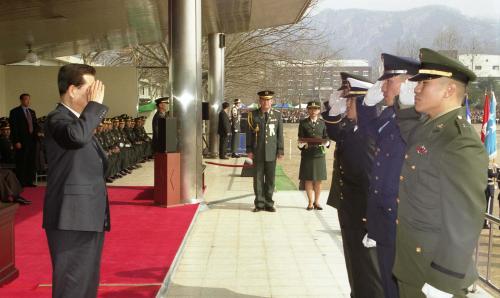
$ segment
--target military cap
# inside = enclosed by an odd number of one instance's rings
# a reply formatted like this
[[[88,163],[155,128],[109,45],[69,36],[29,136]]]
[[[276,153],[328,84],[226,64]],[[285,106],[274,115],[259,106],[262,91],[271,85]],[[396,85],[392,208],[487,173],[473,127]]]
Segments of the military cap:
[[[120,119],[118,117],[114,117],[113,119],[112,117],[112,122],[119,122]]]
[[[441,77],[445,77],[468,84],[469,81],[473,81],[476,79],[476,75],[462,63],[457,60],[451,58],[427,48],[420,48],[420,59],[421,63],[418,74],[409,79],[412,81],[419,81],[433,79]]]
[[[347,89],[349,87],[348,78],[353,78],[360,81],[370,82],[371,83],[366,77],[364,77],[352,74],[345,72],[340,72],[341,80],[341,87],[336,91],[339,91]]]
[[[155,100],[156,105],[159,105],[161,103],[169,103],[169,98],[168,96],[166,97],[162,97]]]
[[[265,91],[261,91],[256,94],[261,98],[268,100],[273,98],[274,94],[274,92],[269,90],[263,90]]]
[[[1,122],[0,125],[0,129],[3,130],[10,129],[10,126],[8,122]]]
[[[234,104],[241,103],[241,100],[239,98],[236,98],[236,100],[235,98],[233,102]]]
[[[382,52],[381,56],[383,62],[384,70],[382,76],[378,78],[378,81],[382,81],[390,78],[396,76],[404,74],[413,76],[417,74],[420,66],[420,62],[413,58],[396,56]]]
[[[321,107],[321,105],[319,101],[309,101],[307,104],[307,109],[320,109]]]
[[[365,95],[367,94],[367,90],[374,84],[370,82],[365,80],[361,80],[351,77],[347,79],[350,87],[349,92],[346,97],[356,97],[361,95]]]

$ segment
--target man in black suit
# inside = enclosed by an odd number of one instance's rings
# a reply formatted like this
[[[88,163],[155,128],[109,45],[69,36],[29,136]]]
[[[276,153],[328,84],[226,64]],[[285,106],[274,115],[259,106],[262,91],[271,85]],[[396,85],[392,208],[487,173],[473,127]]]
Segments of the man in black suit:
[[[46,232],[52,262],[53,276],[52,297],[96,297],[99,280],[100,263],[104,238],[104,231],[109,231],[110,227],[109,206],[104,176],[107,166],[106,153],[98,143],[93,132],[109,109],[102,104],[104,96],[104,86],[99,80],[95,80],[95,68],[81,64],[69,64],[60,68],[58,76],[60,103],[47,117],[45,125],[45,141],[48,165],[47,187],[43,215],[43,226]]]
[[[9,119],[11,130],[11,140],[14,145],[16,165],[16,176],[23,186],[34,186],[33,182],[35,177],[35,164],[36,142],[36,135],[37,119],[35,111],[29,108],[30,104],[30,95],[26,93],[20,94],[20,106],[12,109],[9,115]]]
[[[229,111],[229,103],[225,101],[222,105],[222,109],[219,114],[218,130],[219,138],[219,159],[228,159],[226,156],[227,147],[228,143],[229,135],[231,131],[231,125],[228,113]]]

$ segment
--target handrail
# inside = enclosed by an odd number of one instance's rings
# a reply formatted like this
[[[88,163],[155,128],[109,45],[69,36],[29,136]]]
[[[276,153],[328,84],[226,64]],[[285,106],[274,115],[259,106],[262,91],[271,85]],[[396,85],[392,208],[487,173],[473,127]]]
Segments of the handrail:
[[[500,226],[500,218],[499,218],[485,212],[485,219],[489,224],[489,229],[487,254],[486,271],[486,276],[481,275],[478,269],[479,279],[486,285],[496,292],[500,294],[500,287],[492,282],[490,278],[491,274],[491,258],[493,242],[493,223],[496,226]],[[475,265],[477,269],[479,259],[479,253],[480,241],[478,241],[476,248],[475,261]],[[476,288],[476,284],[473,285],[473,292]]]

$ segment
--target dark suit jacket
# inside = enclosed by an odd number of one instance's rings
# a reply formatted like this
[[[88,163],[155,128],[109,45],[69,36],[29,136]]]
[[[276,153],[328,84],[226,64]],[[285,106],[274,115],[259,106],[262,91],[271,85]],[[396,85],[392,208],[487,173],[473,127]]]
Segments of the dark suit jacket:
[[[223,110],[219,113],[218,132],[218,134],[222,136],[227,136],[231,131],[231,125],[228,114]]]
[[[94,102],[89,102],[79,118],[60,103],[47,117],[45,128],[45,143],[47,154],[48,166],[47,187],[44,206],[43,225],[44,229],[53,229],[102,232],[109,229],[109,207],[104,176],[107,165],[106,154],[95,138],[93,131],[101,121],[108,110],[107,106]]]
[[[10,136],[13,144],[18,143],[18,142],[25,146],[28,142],[31,143],[33,142],[36,135],[37,120],[35,111],[29,109],[32,119],[33,130],[32,134],[29,133],[28,124],[23,108],[19,106],[10,111],[9,117],[9,121],[11,129],[11,134]]]

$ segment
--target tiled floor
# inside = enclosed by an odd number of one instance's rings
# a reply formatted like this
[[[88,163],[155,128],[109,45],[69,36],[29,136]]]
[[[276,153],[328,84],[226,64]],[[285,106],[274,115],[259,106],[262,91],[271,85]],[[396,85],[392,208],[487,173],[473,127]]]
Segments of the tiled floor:
[[[201,207],[181,250],[179,251],[176,264],[166,281],[166,291],[161,291],[158,297],[349,297],[350,290],[345,267],[339,226],[335,210],[325,204],[328,191],[322,192],[323,211],[305,211],[306,199],[303,192],[295,191],[277,192],[274,197],[277,209],[277,213],[261,212],[252,214],[253,202],[252,178],[240,177],[241,168],[227,168],[208,165],[205,174],[207,189],[204,199],[206,206]],[[109,185],[153,185],[153,162],[148,162],[135,172]],[[243,164],[243,159],[232,159],[223,161],[211,160],[218,162],[232,164]],[[469,297],[490,297],[482,291]]]
[[[252,178],[240,177],[241,168],[224,168],[208,165],[206,172],[206,183],[208,187],[205,197],[208,208],[200,213],[189,235],[177,268],[170,282],[167,297],[189,296],[196,297],[348,297],[349,289],[342,251],[342,246],[336,213],[329,207],[322,211],[305,211],[306,200],[302,193],[297,191],[277,192],[275,197],[277,213],[266,212],[252,213],[253,201]],[[243,163],[242,159],[231,159],[225,163]],[[322,197],[323,206],[327,195],[326,191]]]

